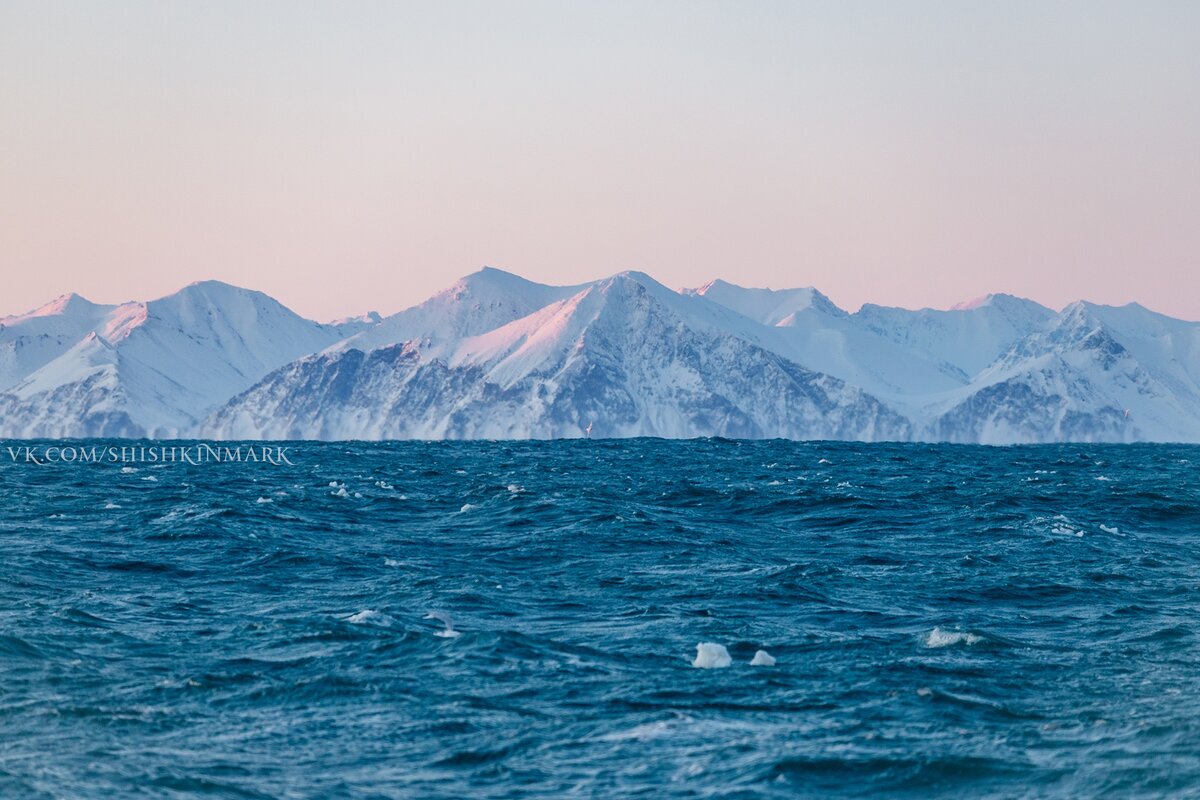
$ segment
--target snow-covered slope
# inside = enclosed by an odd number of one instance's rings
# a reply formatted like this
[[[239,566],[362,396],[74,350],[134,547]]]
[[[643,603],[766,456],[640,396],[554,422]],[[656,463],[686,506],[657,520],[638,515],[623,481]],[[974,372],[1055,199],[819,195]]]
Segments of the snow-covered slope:
[[[37,370],[68,351],[85,336],[98,326],[116,307],[95,304],[75,294],[67,294],[60,297],[40,308],[22,315],[0,318],[0,392],[7,390]]]
[[[84,331],[67,350],[24,374],[0,396],[0,435],[11,437],[106,435],[116,424],[124,435],[186,435],[206,412],[258,381],[269,371],[338,340],[341,329],[304,320],[264,294],[213,281],[197,283],[159,300],[110,307],[94,306],[76,313],[67,302],[61,312],[14,320],[13,329],[20,330],[47,318],[55,318],[63,339]],[[53,349],[48,343],[41,352]]]
[[[1052,319],[1046,327],[1020,340],[955,398],[924,435],[939,440],[1001,444],[1024,442],[1082,441],[1200,441],[1200,408],[1194,384],[1172,387],[1169,383],[1174,377],[1185,383],[1198,365],[1171,361],[1172,343],[1187,355],[1192,337],[1177,329],[1167,343],[1152,336],[1163,328],[1126,325],[1122,331],[1105,325],[1104,316],[1124,321],[1150,322],[1148,317],[1076,302]],[[1137,351],[1150,358],[1138,359]]]
[[[339,343],[338,349],[357,349],[365,351],[409,341],[419,342],[427,355],[442,354],[460,339],[488,331],[529,314],[551,303],[575,293],[579,287],[561,287],[538,284],[502,270],[486,267],[459,280],[452,286],[420,304],[390,316]]]
[[[858,326],[884,339],[890,340],[912,355],[923,357],[969,380],[991,364],[1016,342],[1040,329],[1050,321],[1055,313],[1035,302],[1003,294],[996,294],[947,310],[922,309],[917,311],[867,304],[852,316]]]
[[[865,313],[848,314],[813,288],[786,290],[749,289],[715,280],[704,287],[688,293],[703,297],[770,327],[759,339],[766,347],[809,368],[832,375],[868,391],[907,414],[914,415],[940,395],[965,385],[970,376],[958,365],[928,347],[913,347],[914,340],[937,340],[937,330],[921,335],[920,330],[928,327],[927,313],[875,307]],[[959,347],[975,351],[975,360],[988,364],[1002,351],[988,341],[975,345],[968,342]],[[889,325],[873,325],[871,314],[877,309],[890,315]],[[1009,344],[1029,331],[1014,332],[1005,344]],[[959,317],[986,312],[970,312]]]

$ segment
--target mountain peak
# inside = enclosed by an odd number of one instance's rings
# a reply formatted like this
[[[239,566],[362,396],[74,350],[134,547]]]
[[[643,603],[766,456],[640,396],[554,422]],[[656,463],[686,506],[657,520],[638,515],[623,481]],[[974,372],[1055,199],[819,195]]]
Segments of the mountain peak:
[[[71,292],[59,296],[46,304],[26,313],[2,318],[6,322],[13,323],[24,320],[41,317],[47,317],[86,313],[101,307],[76,293]]]
[[[813,312],[835,317],[843,317],[847,314],[825,295],[813,287],[802,287],[789,289],[747,288],[719,279],[715,279],[696,290],[686,290],[689,294],[703,297],[756,321],[769,326],[788,325],[795,323],[799,314]]]

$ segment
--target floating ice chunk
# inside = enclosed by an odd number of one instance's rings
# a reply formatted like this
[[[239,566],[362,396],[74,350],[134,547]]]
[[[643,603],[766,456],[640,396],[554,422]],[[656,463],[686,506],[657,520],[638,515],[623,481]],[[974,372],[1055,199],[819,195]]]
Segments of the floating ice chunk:
[[[1118,528],[1101,524],[1097,527],[1103,532],[1111,534],[1119,534],[1120,532]]]
[[[330,493],[334,496],[341,497],[347,497],[349,496],[344,485],[340,486],[336,492]]]
[[[332,488],[338,488],[338,487],[343,485],[344,484],[339,484],[339,482],[335,480],[334,481],[330,481],[328,485]]]
[[[710,642],[703,642],[696,645],[697,654],[693,662],[693,667],[705,669],[729,667],[733,663],[729,653],[724,645]]]
[[[355,492],[353,496],[356,498],[360,499],[364,496],[359,492]]]
[[[256,504],[266,504],[273,503],[273,500],[269,498],[259,496],[256,501]]]
[[[424,618],[441,621],[446,627],[442,630],[435,632],[435,635],[444,638],[455,638],[461,635],[461,632],[455,630],[451,617],[444,612],[436,611],[431,611],[426,614]]]
[[[401,565],[401,563],[399,560],[391,558],[385,558],[384,561],[385,566],[392,567],[397,567]]]
[[[961,644],[972,645],[982,641],[983,637],[966,631],[944,630],[936,626],[924,639],[925,646],[931,648],[941,648]]]
[[[104,507],[105,510],[121,509],[121,506],[115,503],[111,502],[107,502]]]
[[[462,506],[459,513],[467,513],[477,507],[473,504],[467,503]]]
[[[513,494],[517,494],[525,491],[524,487],[517,484],[510,484],[506,487],[508,491]]]
[[[375,482],[375,487],[382,489],[389,490],[395,488],[391,484],[385,481],[380,480]]]
[[[828,459],[822,458],[818,461],[818,464],[826,464],[826,465],[831,463]]]
[[[753,666],[776,666],[776,659],[765,650],[758,649],[750,663]]]

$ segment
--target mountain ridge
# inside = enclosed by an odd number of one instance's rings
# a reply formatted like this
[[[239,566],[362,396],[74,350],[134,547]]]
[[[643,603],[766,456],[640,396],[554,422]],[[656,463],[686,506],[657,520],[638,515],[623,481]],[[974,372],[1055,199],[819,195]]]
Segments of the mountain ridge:
[[[1200,441],[1200,324],[1156,313],[1136,303],[1110,307],[1079,301],[1057,311],[1011,294],[992,294],[945,309],[912,310],[869,304],[847,313],[815,288],[749,289],[717,278],[695,289],[671,290],[643,272],[628,271],[581,284],[554,287],[488,266],[462,278],[427,300],[390,316],[370,313],[325,324],[305,320],[266,294],[217,281],[198,281],[159,299],[104,306],[69,292],[28,313],[0,318],[0,436],[12,438],[118,436],[245,438],[533,438],[635,436],[949,441],[1000,444],[1064,441]]]

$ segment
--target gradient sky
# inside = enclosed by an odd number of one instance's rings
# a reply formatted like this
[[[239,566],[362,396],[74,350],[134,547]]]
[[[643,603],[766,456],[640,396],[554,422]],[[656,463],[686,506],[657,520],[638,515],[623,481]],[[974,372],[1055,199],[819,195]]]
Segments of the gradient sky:
[[[1200,320],[1200,2],[1120,2],[645,2],[77,2],[0,2],[0,314],[24,311],[70,290],[107,302],[160,296],[196,279],[214,278],[266,291],[299,312],[318,319],[407,307],[486,263],[546,282],[569,283],[638,268],[673,286],[701,284],[714,277],[761,287],[815,285],[851,311],[863,302],[941,307],[992,291],[1013,292],[1058,307],[1074,299],[1143,304],[1179,316]]]

